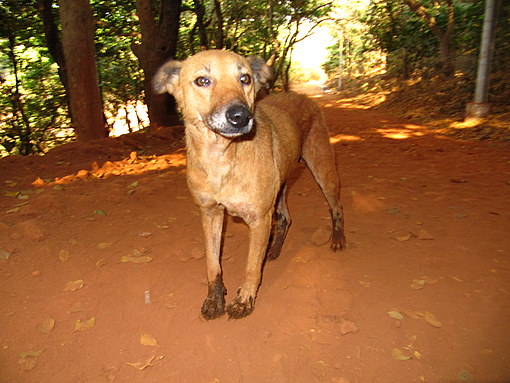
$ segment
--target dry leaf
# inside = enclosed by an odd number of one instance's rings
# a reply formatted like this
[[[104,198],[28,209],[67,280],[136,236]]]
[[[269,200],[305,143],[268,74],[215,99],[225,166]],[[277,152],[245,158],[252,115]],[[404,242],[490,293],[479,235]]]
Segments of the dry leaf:
[[[392,318],[399,320],[403,320],[404,318],[402,314],[400,312],[396,311],[388,311],[387,314]]]
[[[425,281],[427,280],[422,280],[414,279],[410,286],[411,286],[412,289],[419,290],[424,288],[427,282]]]
[[[43,349],[39,351],[30,351],[24,352],[20,354],[20,358],[18,361],[18,365],[21,370],[26,371],[30,371],[34,368],[36,367],[38,358],[42,353],[45,350]]]
[[[412,357],[405,354],[404,353],[401,349],[395,348],[397,349],[393,349],[391,353],[393,358],[397,360],[408,360],[412,358]]]
[[[26,371],[30,371],[37,366],[37,358],[22,358],[18,360],[18,365],[21,370]]]
[[[71,281],[67,283],[65,287],[65,291],[75,291],[82,288],[84,284],[84,281],[82,280],[78,280],[74,281]]]
[[[96,262],[96,267],[99,268],[104,266],[108,263],[103,259],[101,259]]]
[[[424,314],[424,318],[426,322],[435,327],[442,327],[442,323],[438,321],[434,314],[431,313],[427,311]]]
[[[93,317],[88,320],[78,320],[75,324],[75,331],[84,331],[92,329],[95,325],[96,323],[96,319],[97,318]]]
[[[151,262],[153,258],[149,256],[134,256],[130,255],[128,256],[124,256],[121,258],[121,262],[124,263],[129,262],[136,263],[138,264]]]
[[[63,262],[67,261],[70,257],[70,255],[69,251],[65,250],[61,250],[59,253],[59,259]]]
[[[7,260],[10,258],[11,254],[9,251],[2,249],[0,249],[0,259]]]
[[[42,349],[38,351],[31,351],[23,352],[19,354],[20,358],[34,357],[38,357],[43,353],[44,349]]]
[[[423,317],[423,312],[417,311],[406,310],[402,310],[405,314],[413,319],[419,319]]]
[[[146,333],[142,333],[140,337],[140,343],[145,346],[157,346],[158,344],[157,340],[151,335]]]
[[[93,214],[95,215],[106,216],[107,216],[107,215],[106,211],[105,211],[101,209],[96,209]]]
[[[97,246],[100,249],[105,249],[109,248],[112,244],[113,243],[104,242],[100,242],[102,243],[98,243]]]
[[[414,236],[410,233],[408,234],[403,236],[399,236],[395,238],[398,241],[403,242],[408,241]]]
[[[43,334],[47,334],[51,332],[53,329],[55,325],[55,320],[52,318],[46,318],[37,326],[37,330],[41,333]]]
[[[350,333],[355,333],[359,331],[359,329],[356,324],[350,321],[346,320],[342,318],[343,319],[340,319],[339,327],[338,328],[342,336]]]
[[[371,282],[361,281],[358,282],[364,287],[367,288],[371,287]]]
[[[150,366],[154,366],[154,364],[152,364],[153,359],[154,361],[155,356],[152,356],[144,362],[126,363],[127,364],[132,366],[141,371]]]

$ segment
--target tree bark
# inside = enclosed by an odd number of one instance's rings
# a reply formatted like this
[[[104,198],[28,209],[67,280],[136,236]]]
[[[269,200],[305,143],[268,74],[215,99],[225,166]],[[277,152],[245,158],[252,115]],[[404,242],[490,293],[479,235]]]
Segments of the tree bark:
[[[94,21],[91,7],[88,0],[60,0],[59,5],[62,28],[62,41],[67,73],[70,98],[70,105],[73,126],[79,141],[89,141],[107,136],[107,130],[103,121],[102,103],[97,74],[94,41]]]
[[[38,0],[38,10],[43,22],[44,32],[46,41],[46,45],[53,59],[58,64],[58,74],[63,86],[65,90],[65,96],[71,118],[72,120],[72,113],[70,107],[70,95],[65,60],[62,43],[60,38],[58,29],[53,11],[53,0]]]
[[[141,67],[144,72],[144,80],[145,102],[147,106],[151,127],[176,125],[180,123],[174,98],[167,94],[160,95],[155,93],[152,88],[152,80],[156,72],[163,63],[175,56],[177,49],[180,13],[182,0],[161,0],[158,17],[156,19],[151,0],[136,0],[137,13],[139,18],[142,36],[141,44],[131,46],[138,59]]]
[[[446,0],[448,11],[448,24],[446,30],[442,30],[438,24],[436,18],[430,14],[424,6],[417,0],[404,0],[404,3],[417,15],[425,21],[434,34],[439,44],[439,54],[443,72],[449,76],[454,74],[454,67],[452,61],[451,35],[454,27],[454,10],[452,0]]]

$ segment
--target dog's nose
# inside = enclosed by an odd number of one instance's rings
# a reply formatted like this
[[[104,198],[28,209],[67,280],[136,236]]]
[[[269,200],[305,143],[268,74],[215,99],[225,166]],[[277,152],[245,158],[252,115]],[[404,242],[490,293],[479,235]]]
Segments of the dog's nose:
[[[231,126],[237,128],[241,128],[246,127],[252,118],[252,114],[246,105],[242,104],[232,104],[226,111],[226,117]]]

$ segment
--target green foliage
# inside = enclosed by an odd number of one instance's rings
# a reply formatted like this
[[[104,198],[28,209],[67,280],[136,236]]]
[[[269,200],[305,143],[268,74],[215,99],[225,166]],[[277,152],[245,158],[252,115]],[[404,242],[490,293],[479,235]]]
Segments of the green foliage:
[[[1,112],[0,127],[0,153],[27,154],[41,152],[64,141],[73,133],[69,131],[65,100],[65,95],[57,74],[55,65],[51,59],[44,42],[42,35],[42,26],[37,17],[35,1],[5,1],[0,4],[0,13],[3,23],[0,33],[0,108]]]
[[[42,153],[61,143],[74,139],[74,133],[70,126],[65,90],[59,77],[59,67],[54,61],[46,44],[42,16],[39,12],[38,0],[1,0],[0,5],[0,77],[1,81],[0,108],[0,155]],[[243,2],[236,0],[183,0],[178,58],[183,58],[205,47],[210,48],[227,48],[245,55],[256,54],[267,59],[274,54],[276,75],[287,79],[292,48],[310,26],[304,27],[305,22],[320,23],[330,10],[330,4],[323,0],[271,0],[261,1],[251,0]],[[136,13],[136,2],[123,0],[91,0],[96,24],[95,38],[97,67],[104,106],[105,116],[115,116],[120,107],[143,100],[143,74],[130,47],[141,39],[140,29]],[[54,0],[52,9],[56,24],[59,29],[58,3]]]
[[[426,23],[414,13],[400,0],[371,0],[368,10],[362,19],[368,27],[369,34],[365,43],[368,49],[378,49],[387,54],[387,68],[390,74],[408,77],[414,72],[427,72],[434,71],[439,61],[438,54],[438,41]],[[451,45],[456,53],[456,69],[473,73],[475,71],[484,10],[484,2],[478,1],[458,1],[453,1],[455,19]],[[440,28],[446,30],[448,19],[446,3],[439,1],[432,2],[425,0],[421,2],[430,14],[436,19]]]

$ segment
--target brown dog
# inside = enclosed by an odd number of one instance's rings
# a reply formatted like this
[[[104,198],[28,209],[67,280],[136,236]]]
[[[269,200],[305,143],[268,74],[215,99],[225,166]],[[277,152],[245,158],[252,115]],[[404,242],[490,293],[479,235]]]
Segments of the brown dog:
[[[342,208],[339,199],[340,185],[336,170],[334,154],[323,117],[318,106],[306,97],[290,92],[267,96],[263,100],[255,102],[257,91],[270,80],[271,70],[261,59],[243,57],[228,51],[211,50],[201,52],[182,62],[170,61],[163,65],[154,78],[154,89],[160,93],[174,94],[186,124],[187,159],[187,179],[190,190],[201,211],[207,259],[208,294],[202,306],[202,315],[207,319],[217,318],[227,312],[230,318],[242,318],[253,311],[264,259],[274,259],[279,256],[290,222],[286,201],[286,179],[301,158],[305,160],[322,190],[330,207],[333,228],[331,248],[335,251],[342,250],[345,245]],[[230,215],[241,217],[249,227],[249,250],[245,279],[235,299],[225,308],[226,289],[223,283],[220,259],[224,214],[225,208]]]

